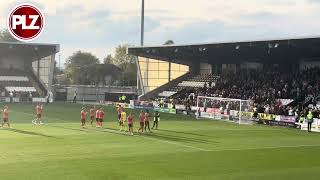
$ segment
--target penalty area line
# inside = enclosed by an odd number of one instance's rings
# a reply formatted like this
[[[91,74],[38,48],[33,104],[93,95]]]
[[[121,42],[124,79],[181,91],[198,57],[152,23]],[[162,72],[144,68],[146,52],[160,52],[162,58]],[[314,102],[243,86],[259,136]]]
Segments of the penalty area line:
[[[163,140],[150,137],[142,135],[136,135],[133,137],[140,137],[145,139],[154,140],[165,143],[174,145],[182,147],[186,147],[192,149],[194,149],[200,151],[213,151],[209,149],[201,148],[197,147],[184,144],[178,143],[171,141]],[[116,130],[107,129],[103,129],[102,132],[107,132],[119,134],[124,135],[128,134],[124,132],[120,132]]]
[[[146,139],[155,140],[156,140],[160,142],[164,142],[165,143],[174,145],[182,147],[186,147],[188,148],[197,150],[202,151],[208,151],[206,152],[211,151],[213,150],[202,148],[197,147],[184,144],[178,143],[172,141],[162,140],[150,137],[144,136],[138,136]]]
[[[273,149],[290,148],[295,148],[312,147],[320,147],[320,145],[291,145],[293,146],[287,145],[289,146],[276,146],[264,147],[248,148],[237,148],[231,149],[233,148],[226,149],[222,149],[208,150],[213,152],[228,151],[237,151],[252,150],[256,150]]]

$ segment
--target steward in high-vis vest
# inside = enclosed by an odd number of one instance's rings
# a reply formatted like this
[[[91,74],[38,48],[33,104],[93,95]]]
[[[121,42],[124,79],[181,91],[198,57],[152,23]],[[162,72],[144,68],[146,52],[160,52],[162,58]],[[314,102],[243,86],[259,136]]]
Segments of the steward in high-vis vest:
[[[126,97],[127,96],[123,95],[121,97],[122,102],[125,103],[126,101]]]
[[[309,111],[307,115],[308,128],[308,132],[312,132],[311,131],[313,120],[313,116],[312,111]]]
[[[303,114],[301,114],[299,118],[299,123],[302,123],[300,124],[304,123],[305,119]]]

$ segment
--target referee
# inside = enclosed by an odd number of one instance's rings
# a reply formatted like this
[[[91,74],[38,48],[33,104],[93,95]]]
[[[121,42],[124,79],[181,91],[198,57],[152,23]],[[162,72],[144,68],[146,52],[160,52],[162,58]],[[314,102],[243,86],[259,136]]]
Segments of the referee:
[[[154,129],[156,127],[157,130],[158,128],[158,123],[160,120],[160,115],[158,111],[156,111],[154,115],[154,120],[152,129]]]

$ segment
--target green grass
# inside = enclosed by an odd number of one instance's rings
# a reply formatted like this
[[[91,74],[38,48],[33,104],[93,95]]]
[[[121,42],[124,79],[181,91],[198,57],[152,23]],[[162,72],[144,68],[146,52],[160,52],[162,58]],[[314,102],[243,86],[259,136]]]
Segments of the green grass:
[[[30,121],[34,118],[32,105],[24,104],[9,104],[10,108],[11,129],[6,128],[0,129],[0,180],[28,179],[33,180],[58,180],[70,179],[81,180],[88,179],[92,180],[99,179],[121,180],[126,179],[178,180],[193,179],[205,180],[238,179],[244,180],[253,179],[266,180],[320,179],[320,134],[303,132],[299,130],[273,127],[240,125],[223,122],[207,120],[195,120],[186,116],[163,114],[160,123],[160,129],[148,135],[136,135],[132,137],[117,132],[115,108],[106,108],[106,121],[104,130],[91,127],[81,130],[79,117],[80,105],[57,103],[45,107],[45,126],[33,126]],[[137,112],[133,111],[135,115],[137,121]]]

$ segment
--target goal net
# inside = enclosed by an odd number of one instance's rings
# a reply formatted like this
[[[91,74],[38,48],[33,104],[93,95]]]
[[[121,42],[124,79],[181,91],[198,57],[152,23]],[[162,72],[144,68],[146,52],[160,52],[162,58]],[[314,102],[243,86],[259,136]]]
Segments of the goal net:
[[[249,100],[233,99],[229,98],[211,97],[202,96],[198,96],[197,99],[197,112],[196,114],[197,118],[206,118],[218,120],[223,120],[237,123],[242,124],[252,124],[253,106],[253,101]]]

